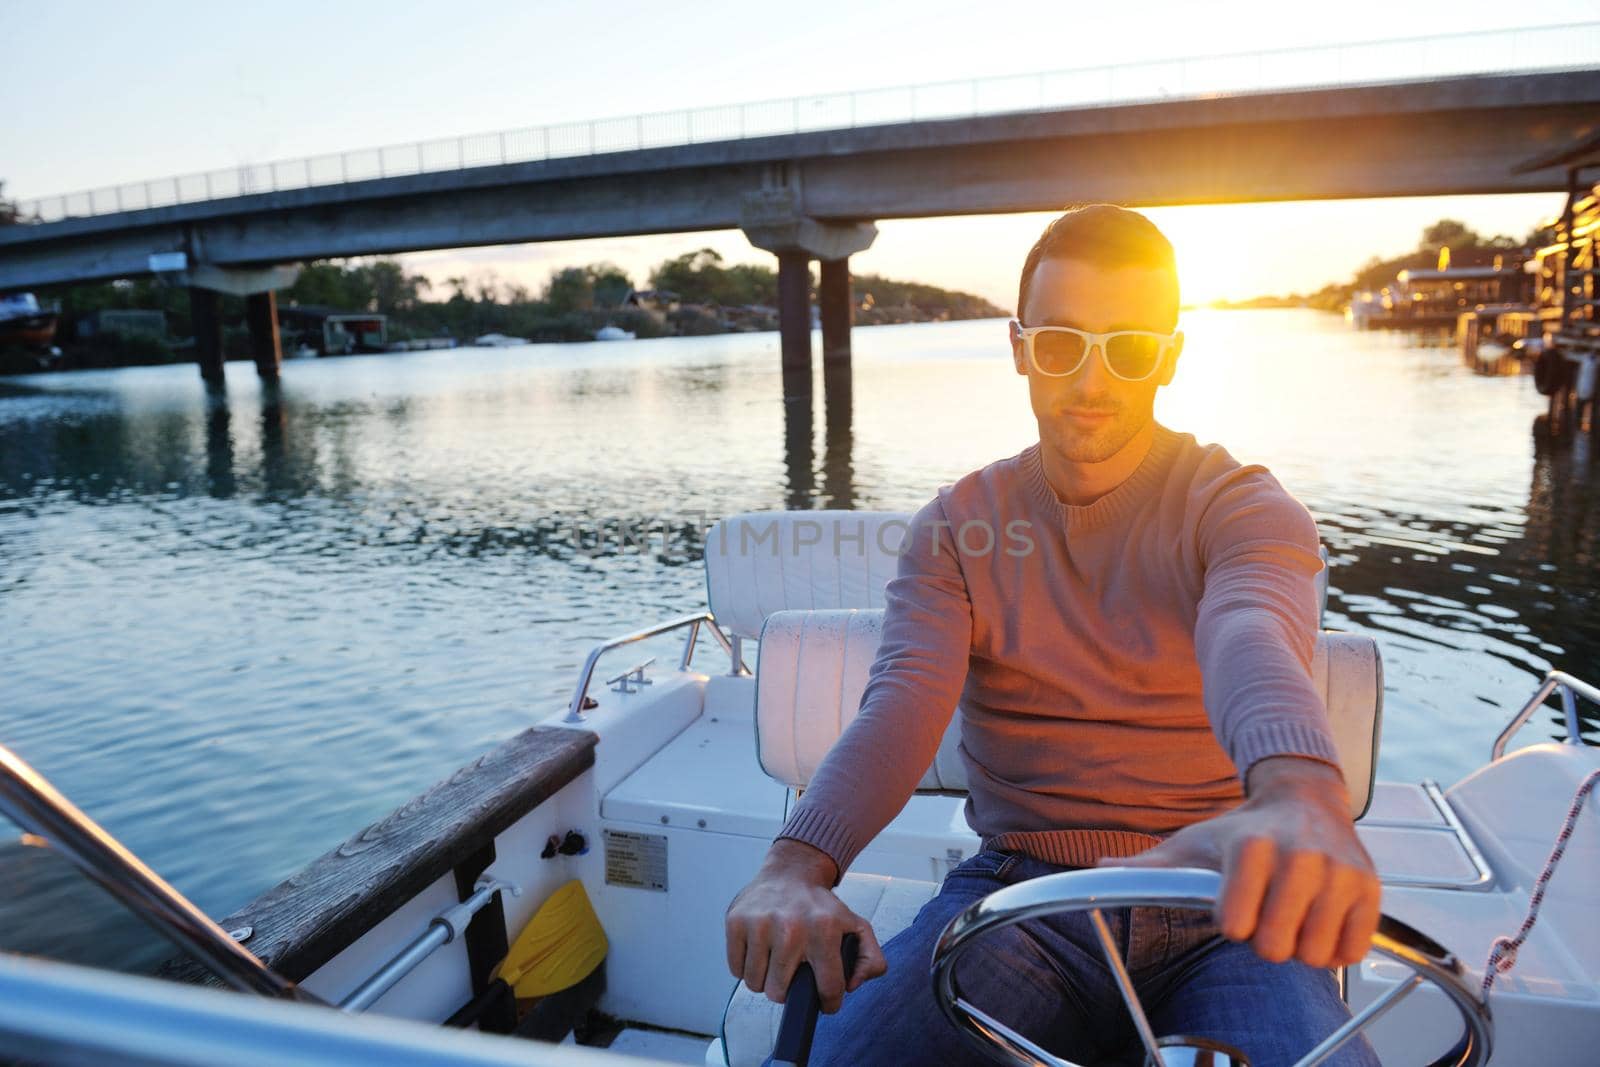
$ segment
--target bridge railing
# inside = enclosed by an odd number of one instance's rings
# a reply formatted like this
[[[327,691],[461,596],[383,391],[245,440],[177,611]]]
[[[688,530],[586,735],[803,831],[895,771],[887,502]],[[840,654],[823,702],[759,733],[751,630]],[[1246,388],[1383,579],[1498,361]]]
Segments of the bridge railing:
[[[1481,31],[1322,46],[1267,50],[928,83],[571,122],[430,140],[194,173],[24,201],[16,205],[21,222],[41,222],[381,178],[662,147],[919,121],[1296,90],[1421,82],[1475,74],[1546,72],[1600,67],[1600,21],[1507,30]]]

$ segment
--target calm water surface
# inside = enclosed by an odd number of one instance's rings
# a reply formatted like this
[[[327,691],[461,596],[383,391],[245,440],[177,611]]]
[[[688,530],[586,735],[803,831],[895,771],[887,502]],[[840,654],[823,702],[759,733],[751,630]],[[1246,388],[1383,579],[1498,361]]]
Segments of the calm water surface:
[[[0,737],[212,915],[229,912],[498,741],[564,706],[587,648],[604,637],[705,605],[697,530],[724,513],[774,508],[916,509],[939,485],[1037,440],[1024,380],[1012,374],[1002,321],[857,329],[853,402],[848,419],[784,407],[775,334],[420,353],[287,363],[279,397],[264,395],[249,364],[229,364],[226,402],[210,406],[193,366],[0,379]],[[1372,633],[1383,647],[1387,687],[1380,775],[1453,781],[1486,758],[1494,734],[1550,666],[1600,677],[1600,496],[1586,451],[1536,452],[1530,426],[1543,405],[1529,379],[1474,376],[1450,349],[1348,330],[1339,318],[1312,312],[1189,312],[1187,353],[1156,409],[1161,420],[1270,468],[1315,514],[1332,556],[1328,626]],[[0,847],[0,946],[131,968],[161,958],[167,950],[43,850],[16,845],[10,832]],[[1553,736],[1554,713],[1538,717],[1525,739]],[[639,654],[627,649],[605,666],[629,667]],[[624,524],[649,536],[624,544]]]

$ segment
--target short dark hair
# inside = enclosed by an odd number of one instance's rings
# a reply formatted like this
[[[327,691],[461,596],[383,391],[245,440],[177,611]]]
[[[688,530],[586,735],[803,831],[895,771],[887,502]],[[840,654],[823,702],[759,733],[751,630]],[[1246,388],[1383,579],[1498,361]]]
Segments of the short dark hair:
[[[1072,259],[1109,268],[1140,266],[1172,270],[1176,284],[1176,259],[1171,243],[1146,216],[1106,202],[1073,206],[1049,224],[1030,250],[1022,269],[1016,315],[1020,321],[1025,310],[1029,286],[1039,262],[1045,258]]]

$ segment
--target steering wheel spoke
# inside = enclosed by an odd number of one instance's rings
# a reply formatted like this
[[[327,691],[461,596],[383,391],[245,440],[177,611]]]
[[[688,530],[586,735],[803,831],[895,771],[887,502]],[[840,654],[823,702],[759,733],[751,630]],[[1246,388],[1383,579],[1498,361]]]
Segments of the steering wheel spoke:
[[[1053,1055],[1010,1027],[989,1015],[963,998],[957,1001],[962,1010],[968,1013],[988,1038],[999,1046],[1008,1048],[1023,1062],[1031,1063],[1036,1062],[1052,1067],[1075,1067],[1069,1063]],[[1034,1060],[1022,1059],[1021,1056],[1031,1056]]]
[[[1134,986],[1100,908],[1090,908],[1089,913],[1108,963],[1116,981],[1123,1000],[1148,1055],[1156,1067],[1167,1067]]]
[[[1192,868],[1106,868],[1062,872],[1010,885],[972,904],[952,919],[937,941],[932,963],[935,998],[946,1018],[996,1062],[1034,1067],[1075,1067],[975,1006],[960,993],[954,965],[978,938],[1001,928],[1044,916],[1087,910],[1150,1063],[1166,1067],[1163,1051],[1182,1047],[1156,1038],[1102,912],[1105,908],[1147,906],[1213,910],[1220,891],[1222,877],[1215,871]],[[1380,996],[1329,1035],[1295,1065],[1315,1067],[1426,981],[1441,989],[1463,1019],[1463,1035],[1453,1048],[1426,1067],[1482,1067],[1492,1049],[1492,1022],[1489,1009],[1466,979],[1464,968],[1456,957],[1425,935],[1388,916],[1381,916],[1371,949],[1409,968],[1411,976]]]
[[[1406,981],[1399,983],[1379,997],[1332,1033],[1301,1060],[1295,1067],[1313,1067],[1322,1062],[1369,1023],[1380,1017],[1423,982],[1422,974],[1414,973]]]

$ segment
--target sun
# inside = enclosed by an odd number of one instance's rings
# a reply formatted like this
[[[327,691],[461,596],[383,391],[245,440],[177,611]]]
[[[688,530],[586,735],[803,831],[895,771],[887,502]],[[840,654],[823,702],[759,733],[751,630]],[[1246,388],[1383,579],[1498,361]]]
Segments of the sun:
[[[1145,213],[1174,244],[1183,306],[1202,306],[1216,300],[1237,300],[1289,291],[1287,287],[1273,285],[1273,275],[1266,261],[1279,254],[1262,238],[1263,220],[1262,205],[1228,204],[1144,209]]]

